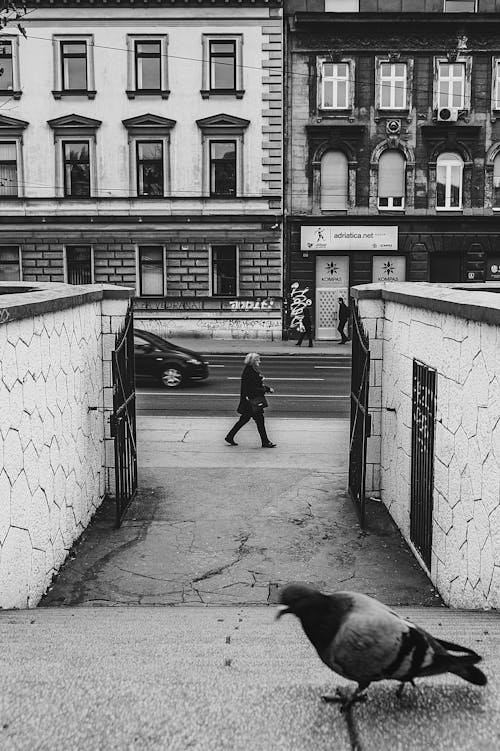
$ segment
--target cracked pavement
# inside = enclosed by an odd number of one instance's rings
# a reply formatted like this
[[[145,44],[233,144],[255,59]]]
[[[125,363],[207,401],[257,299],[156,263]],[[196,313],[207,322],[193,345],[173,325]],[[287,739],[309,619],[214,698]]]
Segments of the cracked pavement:
[[[113,529],[114,506],[106,500],[39,606],[70,605],[263,605],[276,602],[278,588],[289,581],[304,581],[326,590],[348,588],[363,591],[393,605],[439,605],[441,601],[382,506],[374,501],[369,504],[367,534],[360,530],[354,508],[346,492],[347,478],[348,421],[343,419],[279,419],[268,416],[269,433],[279,446],[273,451],[261,451],[255,425],[246,426],[238,436],[238,448],[228,447],[223,440],[233,418],[138,417],[139,491],[120,529]]]

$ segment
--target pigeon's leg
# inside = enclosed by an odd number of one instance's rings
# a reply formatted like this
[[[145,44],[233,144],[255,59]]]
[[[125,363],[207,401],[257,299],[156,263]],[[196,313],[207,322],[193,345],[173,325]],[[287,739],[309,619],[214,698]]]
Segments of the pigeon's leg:
[[[403,681],[401,682],[397,692],[396,695],[399,700],[402,696],[404,692],[405,685],[409,683],[412,687],[416,687],[416,684],[415,684],[413,679],[409,679],[411,680]]]
[[[330,703],[342,703],[341,711],[344,711],[350,707],[355,703],[361,701],[365,701],[367,697],[362,693],[369,685],[369,683],[360,684],[360,682],[354,692],[349,696],[344,695],[340,689],[337,689],[335,695],[323,695],[322,697],[323,701]]]

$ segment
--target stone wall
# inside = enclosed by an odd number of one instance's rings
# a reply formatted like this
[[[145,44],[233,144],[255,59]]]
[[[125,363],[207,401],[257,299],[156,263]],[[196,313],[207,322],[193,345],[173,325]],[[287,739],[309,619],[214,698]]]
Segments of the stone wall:
[[[394,284],[390,289],[381,285],[368,285],[353,289],[363,322],[369,332],[372,369],[370,380],[370,410],[373,428],[368,444],[367,493],[379,495],[421,563],[426,568],[412,543],[410,531],[411,487],[412,372],[414,358],[437,371],[431,568],[428,573],[446,603],[454,607],[477,608],[500,607],[500,297],[487,291],[488,287],[500,292],[499,285],[464,285],[460,288],[420,284]]]
[[[32,292],[3,294],[0,284],[0,412],[2,416],[0,423],[0,608],[35,607],[63,562],[76,539],[80,536],[111,486],[113,463],[112,441],[109,431],[109,413],[104,410],[112,404],[111,357],[116,331],[123,321],[130,292],[124,289],[54,285],[30,285]]]

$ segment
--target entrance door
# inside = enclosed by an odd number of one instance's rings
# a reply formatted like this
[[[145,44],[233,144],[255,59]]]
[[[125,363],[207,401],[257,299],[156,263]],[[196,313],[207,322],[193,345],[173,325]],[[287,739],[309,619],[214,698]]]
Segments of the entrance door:
[[[347,305],[348,301],[349,275],[349,256],[317,256],[316,261],[316,339],[321,340],[340,340],[340,335],[337,330],[338,318],[339,298],[343,297]]]
[[[461,254],[457,253],[430,253],[430,282],[462,282],[461,263]]]

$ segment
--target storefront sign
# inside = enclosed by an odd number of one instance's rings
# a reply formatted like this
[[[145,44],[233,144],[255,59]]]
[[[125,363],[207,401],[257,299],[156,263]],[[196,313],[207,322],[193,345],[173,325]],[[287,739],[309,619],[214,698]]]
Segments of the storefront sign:
[[[316,259],[316,288],[336,288],[340,287],[345,288],[349,286],[349,256],[318,256]]]
[[[489,257],[487,262],[486,271],[486,279],[489,281],[500,281],[500,256],[495,257]]]
[[[328,250],[339,251],[370,250],[398,250],[398,226],[319,226],[301,226],[301,251],[323,251]]]
[[[400,282],[405,281],[406,273],[406,258],[401,256],[373,256],[373,274],[372,278],[373,282]]]

